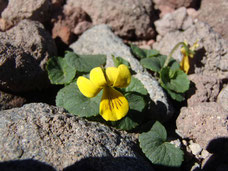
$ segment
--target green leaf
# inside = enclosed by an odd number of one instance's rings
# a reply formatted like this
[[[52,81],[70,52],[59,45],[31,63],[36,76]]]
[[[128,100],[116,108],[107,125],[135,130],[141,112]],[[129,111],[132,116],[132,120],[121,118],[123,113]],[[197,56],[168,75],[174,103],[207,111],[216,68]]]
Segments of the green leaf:
[[[99,105],[101,98],[102,92],[99,93],[96,97],[92,98],[88,98],[83,95],[82,94],[75,83],[71,83],[70,85],[66,86],[58,92],[56,99],[56,105],[64,108],[69,112],[74,115],[76,115],[82,117],[90,117],[99,114]]]
[[[130,110],[134,110],[140,112],[142,112],[146,105],[146,103],[143,97],[143,96],[133,93],[129,93],[124,96],[127,98],[127,99],[129,103]]]
[[[163,55],[158,56],[160,57],[150,58],[145,58],[140,61],[140,62],[142,66],[155,72],[159,72],[163,66],[167,57]]]
[[[68,65],[76,69],[77,71],[82,72],[91,72],[89,71],[95,67],[98,67],[104,65],[106,61],[106,56],[104,55],[79,55],[73,52],[71,52],[67,51],[65,55],[66,60]]]
[[[119,129],[124,130],[128,130],[128,131],[135,128],[136,127],[143,121],[143,114],[142,112],[146,105],[146,103],[143,97],[140,95],[132,93],[130,93],[126,95],[127,101],[128,99],[130,109],[128,113],[125,117],[118,121],[114,122],[112,122],[112,126],[114,126]]]
[[[127,61],[121,57],[116,57],[112,56],[113,61],[115,66],[117,67],[122,64],[126,65],[126,67],[127,65],[129,69],[130,67],[130,65],[128,61]]]
[[[50,81],[53,84],[66,84],[71,82],[75,76],[76,72],[77,71],[73,68],[67,65],[65,58],[59,57],[53,57],[48,60],[46,67]]]
[[[147,56],[146,51],[140,48],[139,48],[136,46],[132,44],[131,45],[131,51],[133,54],[134,55],[141,59],[148,57]]]
[[[161,83],[161,86],[165,89],[172,99],[176,100],[176,101],[180,102],[184,100],[185,100],[184,94],[182,93],[177,93],[171,90],[170,90],[166,87],[165,86],[165,85]]]
[[[115,122],[112,122],[112,126],[116,127],[118,129],[124,130],[128,131],[133,129],[137,127],[142,122],[142,118],[140,117],[138,116],[140,116],[140,112],[134,111],[128,111],[130,112],[126,115],[128,116],[126,116],[120,120]]]
[[[124,91],[127,92],[135,92],[139,93],[143,95],[147,95],[148,93],[146,89],[145,89],[143,84],[141,83],[142,82],[135,77],[133,75],[131,78],[131,82],[128,87],[124,88]]]
[[[153,126],[150,131],[140,134],[139,137],[140,146],[142,150],[145,154],[148,159],[154,164],[155,164],[172,167],[179,167],[181,164],[183,160],[183,156],[184,154],[181,149],[180,149],[176,147],[172,144],[168,142],[166,142],[167,137],[167,133],[163,125],[161,125],[157,120]]]
[[[145,49],[140,48],[132,44],[131,45],[131,51],[133,54],[134,55],[141,59],[146,58],[154,57],[155,56],[159,55],[159,51],[152,49],[151,50]]]
[[[150,49],[150,50],[145,49],[146,51],[146,55],[147,53],[146,57],[149,58],[158,56],[160,53],[160,52],[154,49]]]
[[[176,70],[172,70],[168,67],[166,67],[162,69],[160,73],[160,77],[162,82],[165,86],[166,88],[176,92],[178,93],[182,93],[186,92],[189,88],[190,82],[186,74],[181,70],[180,69]]]

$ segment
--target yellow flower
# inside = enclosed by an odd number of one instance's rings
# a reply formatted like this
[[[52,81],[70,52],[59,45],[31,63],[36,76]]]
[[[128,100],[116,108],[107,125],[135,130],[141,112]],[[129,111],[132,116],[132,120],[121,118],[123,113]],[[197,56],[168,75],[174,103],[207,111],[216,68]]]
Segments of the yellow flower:
[[[123,94],[113,88],[113,87],[122,88],[127,87],[130,83],[131,79],[131,75],[129,70],[127,66],[122,64],[117,67],[119,68],[113,67],[108,67],[104,72],[101,67],[97,67],[91,70],[90,73],[90,79],[80,76],[77,80],[77,84],[79,89],[83,95],[90,98],[95,97],[103,88],[103,93],[102,98],[100,104],[100,115],[107,121],[116,121],[122,119],[127,113],[129,109],[129,105],[127,100],[123,95]]]
[[[184,41],[184,43],[188,49],[188,53],[183,45],[182,49],[181,47],[181,52],[183,56],[183,57],[180,63],[180,67],[187,75],[190,67],[189,58],[189,57],[193,58],[194,56],[194,51],[197,50],[195,49],[199,47],[198,41],[196,41],[189,49],[189,46],[187,42],[188,41]]]

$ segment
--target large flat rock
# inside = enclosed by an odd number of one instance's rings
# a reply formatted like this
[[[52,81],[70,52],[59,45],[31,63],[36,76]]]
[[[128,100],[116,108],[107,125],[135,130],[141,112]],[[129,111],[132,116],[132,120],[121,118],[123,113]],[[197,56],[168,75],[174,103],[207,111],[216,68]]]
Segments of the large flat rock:
[[[99,123],[91,122],[72,116],[62,110],[64,109],[41,103],[32,103],[19,108],[2,111],[0,113],[0,170],[8,168],[10,169],[19,167],[35,170],[44,168],[52,170],[55,168],[59,170],[65,169],[90,170],[94,169],[111,171],[118,170],[137,170],[153,170],[151,167],[149,162],[139,155],[139,150],[134,137],[123,132],[119,132],[104,125]]]

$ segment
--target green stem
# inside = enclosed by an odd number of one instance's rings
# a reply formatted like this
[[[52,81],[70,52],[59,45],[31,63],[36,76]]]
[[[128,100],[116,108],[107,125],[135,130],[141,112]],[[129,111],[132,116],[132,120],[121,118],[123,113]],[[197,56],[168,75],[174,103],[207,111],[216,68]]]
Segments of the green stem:
[[[163,68],[167,67],[171,57],[172,57],[173,54],[181,44],[185,49],[188,56],[188,48],[184,42],[179,42],[179,43],[175,45],[175,46],[171,51],[168,56],[162,68]]]

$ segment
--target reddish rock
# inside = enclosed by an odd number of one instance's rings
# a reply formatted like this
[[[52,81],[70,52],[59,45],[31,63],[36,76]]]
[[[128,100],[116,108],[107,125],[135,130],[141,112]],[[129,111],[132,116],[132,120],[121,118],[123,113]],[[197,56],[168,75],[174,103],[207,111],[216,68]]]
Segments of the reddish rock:
[[[47,21],[48,18],[50,17],[48,11],[50,7],[50,1],[48,0],[38,0],[40,1],[34,0],[9,0],[7,7],[4,10],[1,15],[2,15],[2,18],[7,21],[13,23],[13,25],[17,24],[20,21],[24,19],[29,19],[38,21],[42,22]]]
[[[177,131],[183,138],[188,138],[192,140],[203,148],[206,149],[211,140],[222,137],[227,137],[228,135],[228,114],[218,103],[212,102],[206,102],[204,103],[200,103],[197,105],[190,107],[183,107],[176,121]]]
[[[90,0],[82,1],[68,0],[67,3],[68,6],[73,8],[78,7],[82,8],[90,16],[92,21],[94,25],[102,24],[106,24],[110,26],[115,33],[119,36],[128,39],[150,39],[155,37],[155,31],[152,26],[154,19],[154,14],[153,16],[154,10],[153,5],[151,0],[115,0],[117,1],[109,0]]]
[[[210,76],[198,74],[193,74],[188,77],[193,83],[193,84],[188,92],[188,96],[192,96],[187,100],[188,106],[188,107],[197,105],[198,104],[202,102],[216,102],[217,97],[219,93],[221,86],[221,80],[214,76]]]
[[[65,5],[64,8],[63,12],[60,16],[59,14],[57,21],[55,21],[54,26],[52,30],[52,36],[54,39],[58,37],[66,44],[69,44],[75,41],[75,35],[79,35],[81,34],[89,28],[90,28],[92,24],[91,25],[90,19],[86,12],[84,11],[80,8],[73,8],[69,6]]]
[[[201,21],[208,23],[214,30],[220,34],[228,41],[228,29],[227,31],[228,25],[228,1],[226,0],[202,0],[200,9],[199,10],[199,14],[197,18]]]
[[[54,8],[59,8],[64,4],[64,0],[51,0],[51,2]]]

